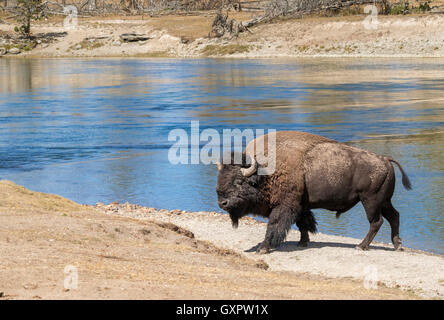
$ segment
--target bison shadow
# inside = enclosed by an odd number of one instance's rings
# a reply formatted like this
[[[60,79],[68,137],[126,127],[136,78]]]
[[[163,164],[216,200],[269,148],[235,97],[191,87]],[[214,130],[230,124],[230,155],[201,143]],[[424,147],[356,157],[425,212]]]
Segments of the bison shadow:
[[[319,249],[324,247],[343,248],[348,248],[356,250],[356,244],[343,243],[333,242],[310,242],[307,247],[302,247],[298,246],[298,241],[287,241],[283,243],[277,248],[271,250],[271,252],[277,251],[278,252],[289,252],[305,250],[314,249]],[[377,250],[392,251],[396,250],[393,248],[388,248],[383,246],[377,245],[370,245],[370,250]],[[261,243],[261,242],[254,246],[249,249],[245,250],[245,252],[255,252]]]

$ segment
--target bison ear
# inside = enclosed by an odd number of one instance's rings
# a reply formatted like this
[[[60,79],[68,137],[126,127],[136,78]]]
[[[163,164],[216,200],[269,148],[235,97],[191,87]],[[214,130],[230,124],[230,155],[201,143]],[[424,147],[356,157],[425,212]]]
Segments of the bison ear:
[[[221,171],[222,169],[222,164],[219,162],[216,163],[216,164],[218,171]]]

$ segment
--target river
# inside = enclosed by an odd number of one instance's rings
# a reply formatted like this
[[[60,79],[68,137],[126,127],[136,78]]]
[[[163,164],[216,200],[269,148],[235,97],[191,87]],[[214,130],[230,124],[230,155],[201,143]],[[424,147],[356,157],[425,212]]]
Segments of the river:
[[[223,129],[253,129],[300,130],[322,135],[381,154],[389,155],[401,163],[412,181],[413,190],[406,191],[400,182],[400,173],[396,168],[397,182],[393,203],[401,215],[401,236],[405,246],[444,254],[444,60],[434,59],[267,59],[259,60],[237,59],[4,59],[0,60],[0,178],[9,180],[33,190],[58,194],[80,203],[91,204],[114,201],[135,203],[150,207],[199,211],[218,211],[216,192],[217,171],[214,165],[194,164],[171,164],[167,154],[173,142],[167,140],[171,130],[181,128],[189,132],[191,121],[199,121],[200,130],[211,128],[221,133]],[[360,238],[364,237],[369,227],[362,205],[358,205],[336,220],[334,213],[316,209],[320,232]],[[385,221],[375,240],[390,243],[390,226]]]

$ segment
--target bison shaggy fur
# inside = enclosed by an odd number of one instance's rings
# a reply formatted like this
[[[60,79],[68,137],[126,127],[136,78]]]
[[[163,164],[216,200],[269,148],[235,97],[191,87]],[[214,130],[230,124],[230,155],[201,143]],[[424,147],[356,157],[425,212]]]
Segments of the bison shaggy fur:
[[[307,246],[309,239],[309,232],[316,233],[316,220],[311,210],[318,208],[336,211],[337,217],[354,207],[359,201],[363,204],[370,226],[369,232],[357,248],[367,250],[383,222],[383,216],[391,225],[391,236],[395,249],[401,249],[401,240],[399,236],[399,214],[390,201],[395,187],[394,163],[398,166],[402,174],[402,183],[407,190],[411,188],[410,181],[399,163],[390,157],[380,155],[323,137],[307,133],[294,131],[275,132],[274,138],[270,140],[270,134],[259,137],[248,144],[241,156],[241,163],[235,164],[234,159],[237,154],[232,153],[232,161],[227,164],[218,164],[219,172],[217,190],[219,206],[229,213],[233,226],[237,227],[240,218],[249,214],[265,217],[269,219],[264,241],[258,246],[257,253],[266,253],[280,245],[285,239],[292,224],[296,224],[301,234],[299,246]],[[268,141],[275,141],[275,169],[271,174],[260,175],[257,170],[261,165],[257,159],[256,143],[260,139],[264,143],[267,157]]]

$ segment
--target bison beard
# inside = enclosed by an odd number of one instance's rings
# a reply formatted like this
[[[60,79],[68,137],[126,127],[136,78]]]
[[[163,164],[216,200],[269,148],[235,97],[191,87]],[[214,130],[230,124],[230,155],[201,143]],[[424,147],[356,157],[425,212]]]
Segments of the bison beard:
[[[230,217],[232,221],[232,227],[236,229],[238,228],[239,219],[236,215],[230,214]]]
[[[393,163],[401,170],[403,187],[410,190],[411,184],[401,165],[392,158],[378,155],[361,149],[352,147],[323,137],[296,131],[276,132],[276,171],[268,176],[257,175],[258,164],[250,146],[254,141],[249,144],[243,154],[241,164],[218,164],[218,183],[217,190],[219,206],[229,212],[233,227],[238,227],[239,219],[251,213],[269,219],[265,239],[257,248],[257,253],[265,253],[278,246],[284,241],[292,224],[296,224],[301,234],[299,246],[308,246],[309,234],[317,231],[315,218],[311,209],[321,208],[337,212],[337,216],[349,210],[359,202],[363,204],[370,226],[369,232],[357,248],[367,250],[383,221],[383,216],[390,224],[392,232],[391,236],[395,249],[401,249],[401,240],[399,236],[399,214],[391,203],[395,182]],[[268,139],[263,136],[257,139]],[[236,157],[232,153],[232,160]],[[250,154],[246,154],[249,149]]]

